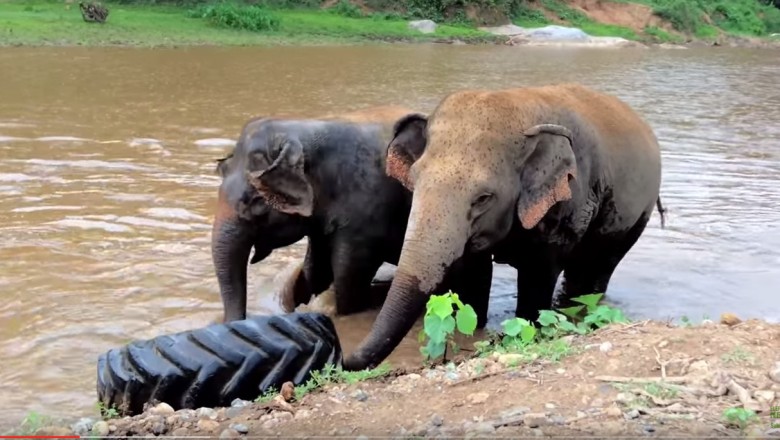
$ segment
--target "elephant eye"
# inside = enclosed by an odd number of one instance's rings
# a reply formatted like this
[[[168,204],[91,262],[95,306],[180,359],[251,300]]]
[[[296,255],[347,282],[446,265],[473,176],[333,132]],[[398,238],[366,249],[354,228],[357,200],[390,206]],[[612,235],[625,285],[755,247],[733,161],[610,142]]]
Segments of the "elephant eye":
[[[483,193],[476,198],[473,203],[473,206],[482,206],[488,202],[492,199],[494,195],[491,193]]]

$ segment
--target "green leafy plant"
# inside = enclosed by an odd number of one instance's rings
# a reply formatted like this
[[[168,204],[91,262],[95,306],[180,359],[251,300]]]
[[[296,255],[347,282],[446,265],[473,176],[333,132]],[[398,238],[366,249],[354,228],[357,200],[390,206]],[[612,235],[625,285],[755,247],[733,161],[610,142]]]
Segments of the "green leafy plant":
[[[435,359],[439,357],[445,357],[448,344],[455,351],[459,350],[453,339],[455,328],[464,335],[472,336],[476,328],[477,320],[475,311],[470,305],[462,303],[457,294],[450,291],[442,295],[432,295],[427,302],[423,328],[418,335],[418,339],[422,344],[427,337],[427,344],[420,349],[422,354],[428,359]],[[457,312],[453,307],[457,305]]]
[[[743,408],[733,407],[725,410],[723,414],[723,419],[732,426],[737,426],[740,430],[744,430],[754,419],[757,419],[757,415],[754,411]]]
[[[95,405],[97,410],[102,418],[105,420],[108,420],[119,417],[119,412],[114,404],[113,406],[107,408],[103,402],[98,401]]]
[[[354,18],[359,18],[364,16],[363,11],[356,5],[352,3],[348,0],[339,0],[339,1],[326,10],[337,15]]]
[[[574,320],[579,320],[583,311],[586,313],[581,320],[588,328],[599,328],[612,323],[627,323],[628,321],[620,309],[615,308],[605,305],[598,304],[603,297],[603,293],[594,293],[573,298],[570,300],[583,305],[581,305],[560,309],[560,312]]]
[[[275,31],[279,29],[281,21],[276,15],[267,9],[260,5],[242,5],[226,2],[221,2],[207,5],[191,10],[189,15],[194,18],[201,18],[206,20],[211,24],[218,27],[228,28],[258,32],[265,31]]]
[[[315,390],[327,385],[341,383],[348,384],[352,384],[384,376],[390,373],[392,367],[387,363],[383,363],[375,368],[356,371],[344,371],[341,366],[336,367],[330,363],[320,370],[315,370],[311,372],[311,377],[303,384],[295,387],[295,396],[296,400],[300,400],[303,396]],[[257,399],[260,399],[267,395],[267,391]],[[271,395],[271,400],[275,395]]]

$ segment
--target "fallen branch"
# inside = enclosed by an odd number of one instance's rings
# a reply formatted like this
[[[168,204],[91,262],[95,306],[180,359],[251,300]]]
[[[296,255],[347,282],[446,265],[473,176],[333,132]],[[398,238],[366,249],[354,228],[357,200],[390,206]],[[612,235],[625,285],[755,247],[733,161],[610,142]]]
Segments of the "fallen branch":
[[[626,325],[616,328],[609,328],[598,334],[598,336],[602,336],[610,334],[615,333],[626,331],[633,328],[644,326],[650,322],[650,320],[646,320],[644,321],[638,322]]]
[[[690,378],[679,376],[665,377],[632,377],[610,376],[596,376],[595,380],[603,382],[632,383],[661,383],[665,382],[675,384],[684,384],[691,380]]]
[[[660,365],[662,377],[665,381],[666,377],[666,368],[667,362],[662,361],[661,358],[660,352],[657,350],[655,346],[652,347],[655,352],[656,356],[656,362]]]
[[[512,371],[512,368],[506,368],[492,372],[479,375],[456,381],[449,384],[449,386],[455,386],[467,383],[475,382],[484,379]]]

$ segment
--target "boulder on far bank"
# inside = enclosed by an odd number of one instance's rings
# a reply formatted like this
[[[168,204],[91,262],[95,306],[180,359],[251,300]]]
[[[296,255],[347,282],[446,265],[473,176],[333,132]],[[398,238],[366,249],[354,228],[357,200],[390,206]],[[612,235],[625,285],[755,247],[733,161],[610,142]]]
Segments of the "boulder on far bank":
[[[409,28],[420,32],[425,34],[434,33],[437,27],[437,25],[434,21],[425,19],[427,20],[415,20],[408,23]]]
[[[550,25],[538,28],[524,28],[510,24],[496,27],[482,27],[481,30],[496,35],[508,36],[507,45],[532,45],[578,47],[646,47],[645,45],[619,37],[594,37],[577,28],[554,25]]]

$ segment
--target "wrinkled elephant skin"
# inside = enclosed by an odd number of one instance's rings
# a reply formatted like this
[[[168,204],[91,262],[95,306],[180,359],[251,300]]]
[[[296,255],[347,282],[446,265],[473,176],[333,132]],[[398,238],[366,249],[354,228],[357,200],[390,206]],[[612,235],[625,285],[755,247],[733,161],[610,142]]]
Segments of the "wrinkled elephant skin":
[[[336,312],[341,315],[359,312],[371,306],[371,281],[383,262],[397,264],[403,242],[412,196],[399,182],[385,173],[386,149],[393,136],[393,124],[402,116],[414,112],[404,108],[385,106],[311,119],[256,118],[245,124],[233,152],[219,162],[217,169],[222,178],[212,235],[212,254],[224,307],[224,322],[246,319],[247,263],[252,246],[254,251],[253,263],[264,260],[274,249],[288,246],[307,236],[308,242],[305,258],[284,285],[282,293],[283,306],[288,312],[332,286],[336,297]],[[481,289],[489,291],[489,283]]]
[[[435,285],[452,270],[451,263],[473,253],[489,252],[496,262],[510,264],[518,270],[518,295],[516,316],[535,321],[539,310],[551,307],[557,277],[564,272],[564,298],[605,291],[615,268],[641,235],[656,205],[664,217],[660,202],[661,160],[658,142],[651,128],[628,105],[614,97],[574,84],[492,91],[459,91],[446,96],[429,117],[413,113],[398,120],[387,153],[387,173],[414,192],[402,254],[389,293],[369,335],[343,364],[348,370],[375,366],[390,354],[411,327]]]

